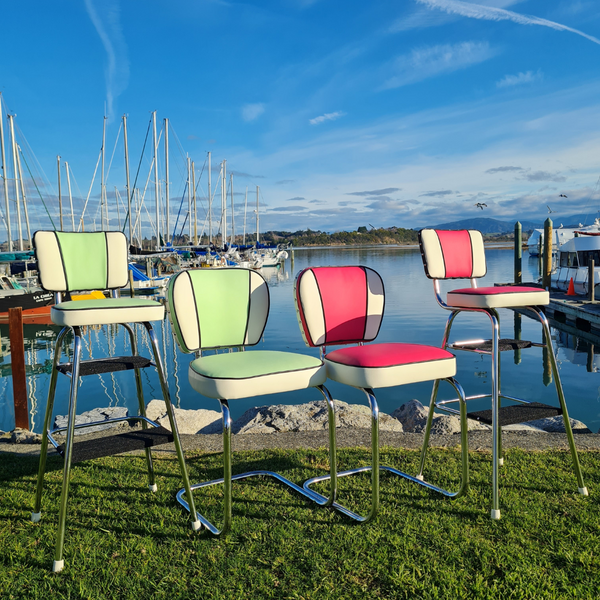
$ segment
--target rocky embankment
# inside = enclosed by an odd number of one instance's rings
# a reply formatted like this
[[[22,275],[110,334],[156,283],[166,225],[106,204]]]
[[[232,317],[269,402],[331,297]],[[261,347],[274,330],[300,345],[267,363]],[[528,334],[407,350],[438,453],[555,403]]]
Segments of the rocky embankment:
[[[296,405],[273,405],[251,408],[232,423],[232,433],[237,434],[260,434],[323,431],[328,429],[327,407],[323,400]],[[429,409],[416,400],[412,400],[398,408],[390,414],[380,413],[379,418],[380,432],[422,433],[425,427]],[[219,434],[222,430],[221,414],[217,411],[201,409],[189,410],[174,408],[176,420],[180,434]],[[369,429],[371,425],[371,411],[366,405],[349,404],[335,399],[336,426],[340,428]],[[503,431],[511,431],[560,433],[565,431],[562,416],[557,416],[504,427]],[[127,408],[113,407],[92,410],[77,416],[76,423],[80,424],[127,417]],[[451,435],[460,433],[460,422],[457,416],[435,415],[433,419],[432,435]],[[164,400],[153,400],[147,404],[147,417],[170,430]],[[23,430],[1,434],[5,440],[14,443],[40,443],[42,436]],[[77,430],[76,435],[92,433],[115,426],[114,422]],[[592,433],[585,424],[575,419],[570,419],[574,433]],[[469,419],[469,431],[484,431],[492,428],[488,425]],[[53,427],[66,427],[66,416],[56,416]]]

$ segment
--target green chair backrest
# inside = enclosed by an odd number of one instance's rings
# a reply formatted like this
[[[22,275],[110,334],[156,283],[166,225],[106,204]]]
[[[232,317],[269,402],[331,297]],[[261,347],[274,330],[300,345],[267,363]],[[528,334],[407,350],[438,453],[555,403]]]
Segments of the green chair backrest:
[[[34,234],[33,241],[41,285],[46,290],[56,292],[66,292],[86,290],[109,290],[121,288],[128,283],[128,254],[127,239],[122,232],[103,232],[85,233],[49,231],[38,231]]]
[[[168,289],[168,312],[172,327],[180,348],[187,353],[195,352],[203,349],[235,347],[254,345],[260,341],[267,321],[269,309],[269,292],[267,284],[260,274],[249,269],[237,268],[209,269],[205,268],[184,271],[171,278]]]

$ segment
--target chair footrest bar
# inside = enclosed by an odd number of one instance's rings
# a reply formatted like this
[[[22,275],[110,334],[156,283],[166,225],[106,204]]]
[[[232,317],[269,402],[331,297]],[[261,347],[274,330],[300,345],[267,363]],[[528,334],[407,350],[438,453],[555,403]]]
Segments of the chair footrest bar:
[[[80,361],[80,376],[99,374],[136,369],[145,368],[154,364],[150,359],[142,356],[134,355],[136,356],[113,357],[94,360]],[[58,371],[64,374],[70,374],[72,371],[72,363],[63,363],[56,366]]]
[[[503,406],[499,408],[499,426],[510,425],[550,417],[561,415],[562,411],[559,407],[555,407],[541,403],[533,402],[532,403],[507,406]],[[468,413],[466,417],[488,424],[492,425],[492,409]]]
[[[172,432],[163,427],[155,427],[88,440],[77,441],[73,442],[71,462],[75,463],[100,457],[113,455],[136,450],[142,450],[146,448],[173,442],[174,438]],[[62,443],[56,449],[64,458],[65,447]]]
[[[488,353],[492,353],[492,340],[479,340],[472,342],[456,342],[447,346],[448,348],[456,350],[464,350],[476,352]],[[520,349],[524,349],[532,347],[534,343],[530,341],[505,338],[507,339],[498,339],[498,347],[499,351],[507,351]]]

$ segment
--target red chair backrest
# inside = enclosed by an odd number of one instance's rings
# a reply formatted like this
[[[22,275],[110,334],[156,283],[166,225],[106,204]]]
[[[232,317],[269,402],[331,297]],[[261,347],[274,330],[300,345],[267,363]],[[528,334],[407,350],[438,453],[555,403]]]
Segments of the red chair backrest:
[[[342,266],[338,267],[313,267],[305,269],[298,274],[295,284],[295,297],[298,320],[306,345],[315,346],[356,343],[371,341],[376,338],[380,328],[384,310],[384,284],[378,273],[368,267],[356,266]]]
[[[486,273],[486,261],[482,234],[476,230],[458,230],[454,231],[446,230],[423,229],[419,233],[419,242],[424,266],[427,277],[434,279],[467,279],[483,277]]]

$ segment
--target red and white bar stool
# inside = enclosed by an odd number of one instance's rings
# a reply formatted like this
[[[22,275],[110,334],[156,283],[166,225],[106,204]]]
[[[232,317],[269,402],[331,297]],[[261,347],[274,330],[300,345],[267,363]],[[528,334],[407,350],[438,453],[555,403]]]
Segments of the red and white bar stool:
[[[491,424],[493,437],[492,504],[491,519],[500,519],[498,471],[503,462],[501,455],[501,426],[562,414],[578,484],[579,494],[588,495],[582,476],[562,386],[551,339],[550,328],[542,307],[549,304],[549,292],[541,288],[521,285],[509,286],[477,287],[476,279],[485,276],[487,268],[482,234],[475,230],[448,231],[444,230],[422,229],[418,235],[426,276],[433,280],[436,299],[441,307],[451,312],[446,324],[441,349],[463,350],[490,355],[492,360],[491,394],[471,396],[466,400],[491,398],[491,410],[469,413],[469,417]],[[529,347],[546,347],[549,355],[560,408],[533,402],[502,394],[500,388],[500,351]],[[541,322],[545,343],[540,343],[511,339],[500,339],[500,325],[498,311],[502,308],[525,310]],[[481,312],[490,319],[492,330],[492,339],[449,343],[450,330],[457,314],[465,312]],[[436,402],[436,390],[434,385],[421,457],[420,476],[422,476],[434,408],[451,412],[457,412],[447,406],[452,401]],[[448,291],[445,302],[441,296],[440,281],[449,279],[470,279],[470,287]],[[501,408],[501,398],[518,403]]]
[[[329,379],[358,388],[367,395],[371,411],[372,464],[340,473],[338,477],[350,475],[371,470],[371,508],[367,516],[362,516],[334,502],[332,506],[344,514],[360,522],[368,522],[376,516],[379,504],[379,469],[388,471],[450,497],[459,497],[466,492],[468,485],[468,458],[466,404],[462,388],[453,378],[456,371],[456,360],[453,354],[439,347],[405,343],[364,343],[374,341],[380,329],[384,313],[385,297],[383,281],[377,272],[367,267],[357,266],[313,267],[305,269],[298,274],[295,284],[296,308],[302,334],[307,345],[320,348]],[[374,389],[435,380],[436,393],[440,381],[447,381],[456,391],[460,405],[462,452],[462,480],[458,491],[450,492],[390,467],[379,465],[378,419],[379,411]],[[330,475],[310,479],[304,483],[304,489],[316,494],[309,485],[329,479]],[[346,347],[327,352],[327,346],[341,345]]]

